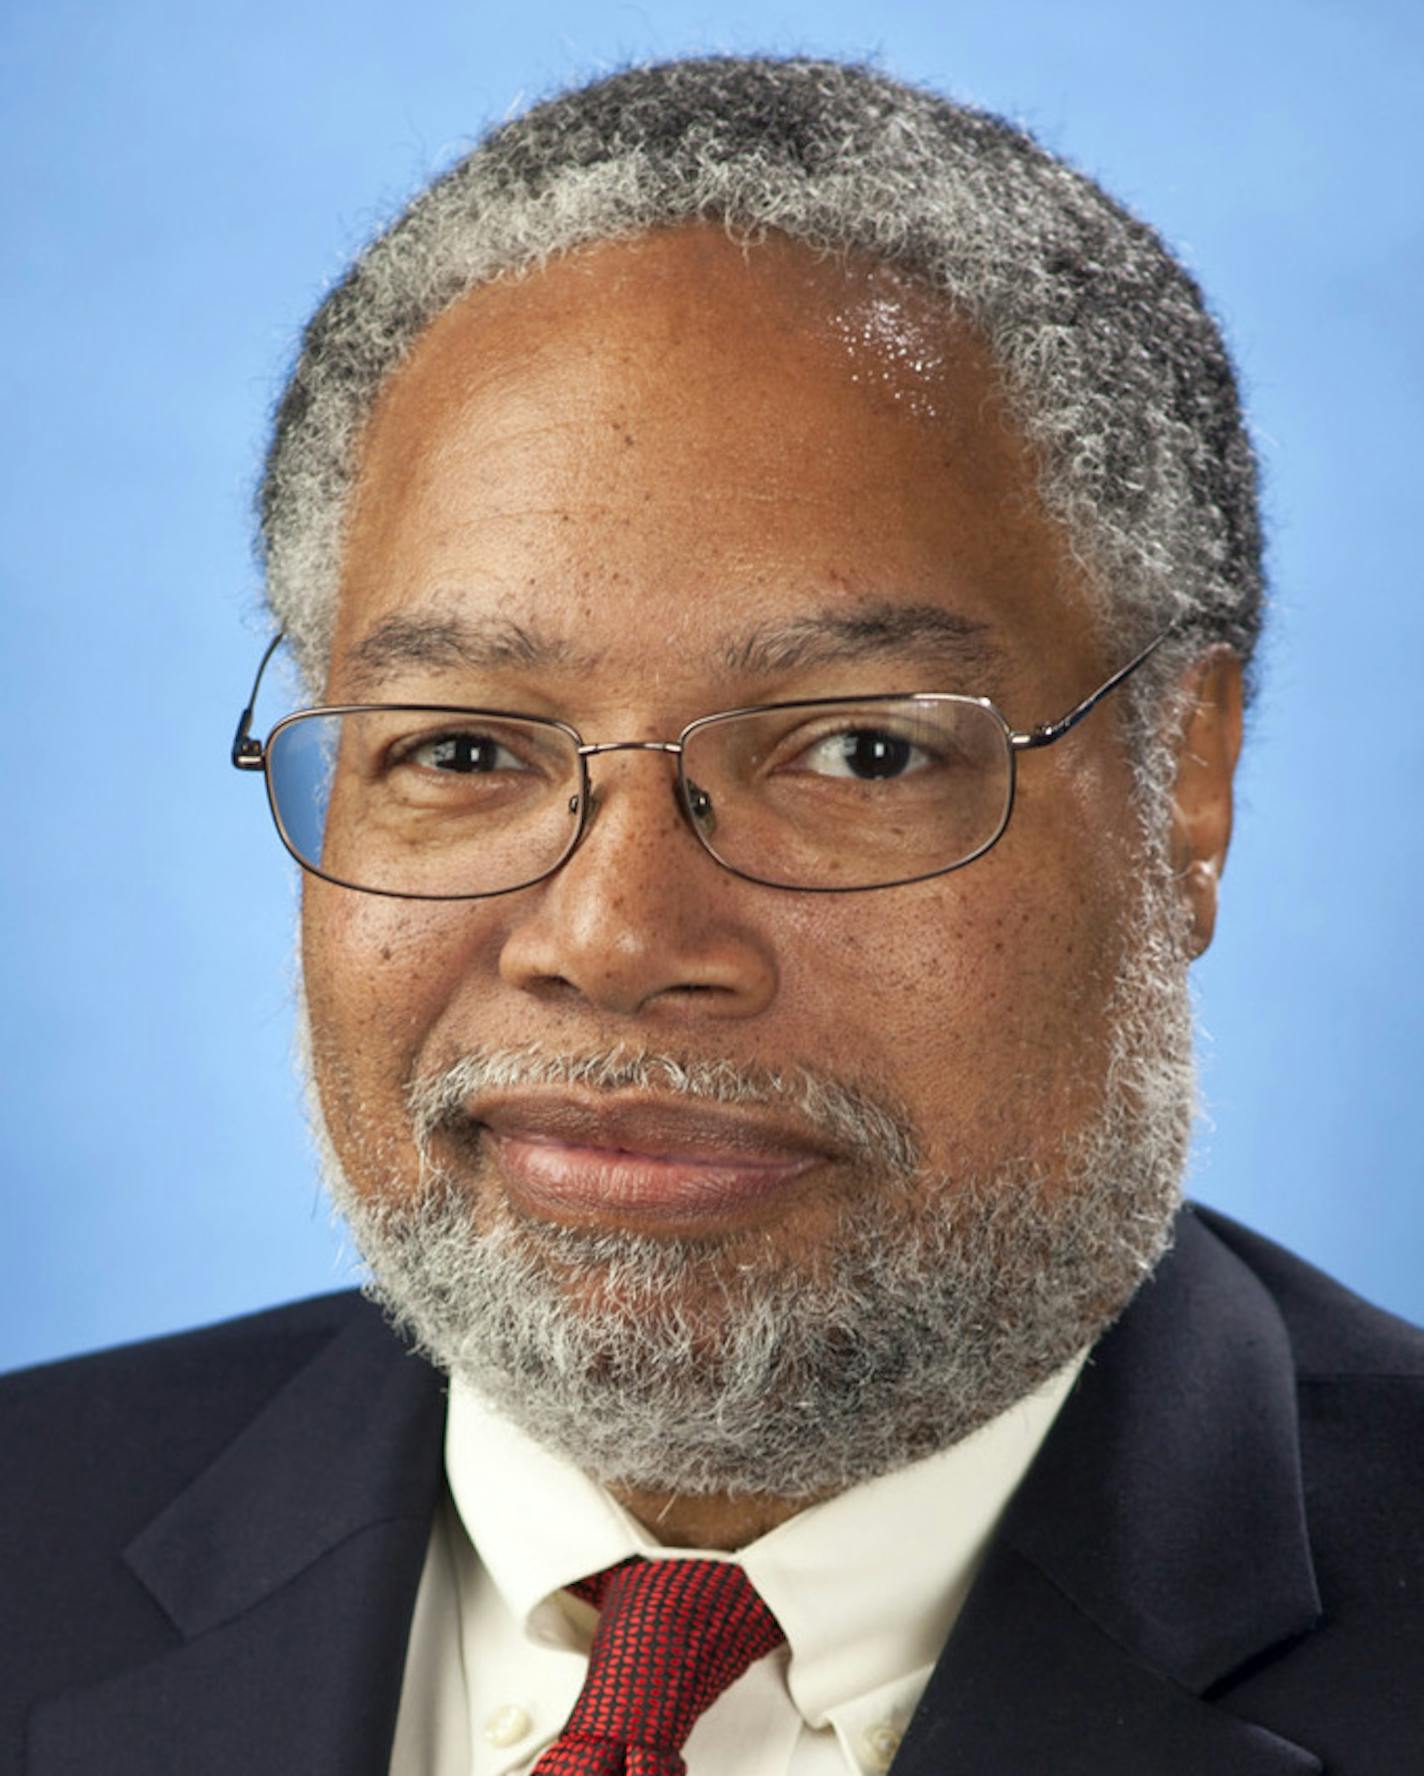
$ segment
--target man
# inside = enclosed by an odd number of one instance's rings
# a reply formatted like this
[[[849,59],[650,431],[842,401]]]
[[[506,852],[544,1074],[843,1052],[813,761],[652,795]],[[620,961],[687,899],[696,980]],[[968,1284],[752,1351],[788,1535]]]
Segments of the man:
[[[371,247],[313,320],[278,416],[262,501],[271,603],[312,695],[260,741],[245,711],[233,760],[264,773],[281,837],[303,866],[303,1016],[318,1143],[387,1315],[432,1362],[419,1362],[364,1302],[341,1296],[11,1382],[7,1447],[31,1449],[11,1491],[6,1768],[59,1771],[740,1772],[1399,1772],[1420,1768],[1420,1338],[1241,1229],[1179,1208],[1193,1094],[1186,966],[1211,940],[1261,587],[1253,467],[1224,350],[1194,286],[1146,227],[1002,123],[834,64],[703,61],[628,73],[542,106],[495,133]]]

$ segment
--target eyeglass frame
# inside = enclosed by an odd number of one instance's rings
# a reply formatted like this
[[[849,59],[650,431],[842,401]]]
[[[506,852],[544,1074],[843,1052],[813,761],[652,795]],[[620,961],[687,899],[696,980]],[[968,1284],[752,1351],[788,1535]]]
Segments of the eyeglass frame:
[[[238,719],[229,759],[239,771],[262,771],[269,808],[282,845],[305,872],[351,891],[401,899],[456,901],[493,898],[534,886],[554,876],[569,860],[587,835],[598,800],[587,768],[589,759],[618,751],[656,752],[677,759],[677,798],[690,830],[715,864],[740,879],[785,892],[822,894],[874,892],[934,879],[976,862],[997,844],[1007,830],[1015,804],[1019,753],[1047,748],[1068,734],[1114,690],[1134,674],[1182,626],[1176,621],[1162,630],[1136,655],[1062,717],[1026,730],[1014,730],[991,699],[943,692],[893,692],[779,701],[718,711],[694,719],[671,741],[586,742],[575,727],[556,718],[475,706],[399,702],[325,705],[293,711],[276,722],[264,741],[250,734],[256,703],[265,670],[286,634],[279,630],[262,654],[248,699]],[[992,836],[966,857],[937,869],[883,883],[803,885],[768,880],[725,861],[701,829],[697,797],[706,795],[685,775],[684,756],[688,738],[701,729],[730,720],[790,708],[812,709],[845,704],[873,705],[907,701],[972,704],[992,715],[1002,728],[1009,762],[1009,780],[1002,819]],[[483,716],[535,724],[560,731],[575,744],[581,789],[570,801],[569,813],[578,815],[572,836],[557,860],[534,876],[504,888],[456,894],[434,894],[368,887],[331,875],[302,857],[288,834],[278,806],[269,765],[271,744],[284,729],[307,719],[396,711],[437,715]]]

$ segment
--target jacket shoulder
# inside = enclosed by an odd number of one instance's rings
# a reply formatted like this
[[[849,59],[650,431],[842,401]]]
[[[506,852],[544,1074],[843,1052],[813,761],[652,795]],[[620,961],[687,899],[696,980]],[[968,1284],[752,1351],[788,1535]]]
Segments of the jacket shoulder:
[[[1304,1510],[1320,1601],[1317,1627],[1287,1651],[1247,1672],[1225,1706],[1311,1747],[1329,1771],[1414,1769],[1422,1723],[1416,1674],[1424,1660],[1424,1359],[1424,1331],[1366,1302],[1309,1264],[1219,1215],[1199,1211],[1202,1222],[1246,1265],[1270,1295],[1285,1325],[1295,1366],[1297,1430]]]
[[[202,1470],[304,1363],[356,1318],[379,1314],[353,1290],[322,1296],[204,1327],[19,1370],[0,1378],[0,1538],[0,1545],[34,1537],[37,1519],[103,1546],[138,1530],[178,1486]]]
[[[1193,1215],[1252,1271],[1271,1296],[1285,1324],[1300,1379],[1336,1377],[1394,1377],[1424,1381],[1424,1329],[1374,1305],[1287,1249],[1217,1212],[1195,1204]]]
[[[221,1664],[223,1637],[191,1629],[206,1607],[209,1622],[242,1622],[261,1596],[307,1596],[295,1580],[334,1547],[368,1545],[352,1528],[421,1518],[435,1445],[424,1364],[406,1371],[407,1353],[375,1308],[352,1293],[322,1297],[201,1329],[21,1371],[0,1381],[0,1698],[0,1770],[19,1769],[38,1703],[61,1708],[110,1684],[148,1689],[165,1722],[214,1714],[201,1686],[280,1685],[308,1668],[299,1633],[252,1652],[262,1679]],[[98,1738],[67,1769],[207,1769],[205,1757],[140,1761]],[[93,1702],[125,1745],[124,1708]],[[193,1669],[208,1676],[183,1678],[189,1648],[203,1648]],[[409,1534],[418,1553],[426,1529],[422,1521]]]

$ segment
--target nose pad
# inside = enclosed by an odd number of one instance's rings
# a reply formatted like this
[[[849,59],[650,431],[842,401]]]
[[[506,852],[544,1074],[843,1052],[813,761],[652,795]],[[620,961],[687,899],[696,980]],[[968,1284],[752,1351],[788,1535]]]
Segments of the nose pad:
[[[717,820],[710,794],[689,778],[686,787],[686,803],[688,811],[703,837],[709,838],[715,833]]]
[[[717,817],[710,794],[692,780],[688,778],[685,799],[679,792],[676,780],[672,786],[672,793],[679,810],[689,816],[702,836],[710,838],[716,829]],[[601,805],[601,797],[597,788],[590,785],[581,837],[586,837],[596,818]],[[568,812],[577,818],[581,810],[582,797],[577,793],[570,796],[568,803]]]

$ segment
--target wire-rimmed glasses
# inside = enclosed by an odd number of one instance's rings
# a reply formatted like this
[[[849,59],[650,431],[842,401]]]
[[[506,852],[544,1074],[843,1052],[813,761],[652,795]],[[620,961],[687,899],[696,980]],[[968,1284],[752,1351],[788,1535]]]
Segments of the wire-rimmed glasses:
[[[235,767],[264,772],[272,815],[283,844],[305,871],[352,890],[405,898],[447,900],[485,898],[531,886],[558,871],[585,837],[598,807],[589,761],[616,751],[656,751],[676,761],[674,793],[688,827],[715,862],[739,877],[775,888],[807,892],[862,891],[909,884],[961,868],[987,852],[1005,832],[1013,807],[1018,754],[1056,743],[1152,655],[1172,631],[1168,629],[1058,721],[1015,731],[989,699],[939,692],[892,693],[755,705],[701,716],[670,741],[588,742],[564,721],[509,711],[430,704],[346,704],[299,710],[276,722],[264,743],[250,734],[258,688],[280,634],[265,653],[231,748]]]

